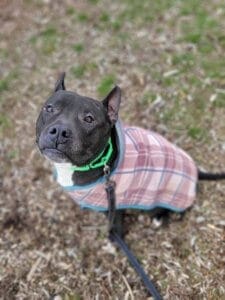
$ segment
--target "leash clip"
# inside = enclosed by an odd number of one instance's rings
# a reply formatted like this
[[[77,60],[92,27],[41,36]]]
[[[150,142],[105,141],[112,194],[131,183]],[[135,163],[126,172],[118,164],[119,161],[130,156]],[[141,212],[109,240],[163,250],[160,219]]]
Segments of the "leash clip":
[[[104,166],[103,172],[104,170],[104,175],[106,179],[107,183],[109,181],[110,173],[110,168],[106,163]]]
[[[115,182],[111,180],[110,179],[111,171],[109,166],[107,165],[105,165],[103,170],[104,172],[104,176],[106,180],[106,183],[105,184],[106,188],[110,188],[111,187],[112,189],[115,188]]]

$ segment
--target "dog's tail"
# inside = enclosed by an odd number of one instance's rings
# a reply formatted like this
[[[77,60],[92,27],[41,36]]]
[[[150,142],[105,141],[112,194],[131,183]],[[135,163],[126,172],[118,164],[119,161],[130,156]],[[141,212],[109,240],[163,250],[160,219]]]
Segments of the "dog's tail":
[[[201,180],[220,180],[225,179],[225,173],[211,173],[205,172],[198,170],[198,179]]]

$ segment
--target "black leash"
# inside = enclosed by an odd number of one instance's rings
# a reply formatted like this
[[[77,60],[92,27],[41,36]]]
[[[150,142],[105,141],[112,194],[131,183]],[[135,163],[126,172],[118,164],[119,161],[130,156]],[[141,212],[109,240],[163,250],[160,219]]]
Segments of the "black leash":
[[[133,267],[144,283],[146,288],[151,296],[156,300],[162,300],[162,298],[159,293],[156,289],[153,283],[152,283],[143,269],[132,252],[130,250],[127,245],[124,241],[118,234],[115,229],[114,224],[115,217],[116,211],[116,205],[115,186],[115,182],[111,180],[110,179],[110,170],[109,166],[105,165],[104,172],[106,180],[105,188],[109,207],[108,211],[109,229],[108,227],[109,233],[109,237],[110,241],[114,242],[117,244],[127,257]]]

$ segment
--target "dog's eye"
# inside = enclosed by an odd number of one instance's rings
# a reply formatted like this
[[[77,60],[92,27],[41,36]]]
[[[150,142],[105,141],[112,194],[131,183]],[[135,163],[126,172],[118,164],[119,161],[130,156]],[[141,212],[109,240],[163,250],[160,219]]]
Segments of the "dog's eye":
[[[84,117],[84,121],[88,123],[92,123],[94,120],[94,119],[92,115],[88,115]]]
[[[54,111],[54,109],[52,105],[50,104],[49,104],[45,106],[44,109],[45,111],[49,113],[53,113]]]

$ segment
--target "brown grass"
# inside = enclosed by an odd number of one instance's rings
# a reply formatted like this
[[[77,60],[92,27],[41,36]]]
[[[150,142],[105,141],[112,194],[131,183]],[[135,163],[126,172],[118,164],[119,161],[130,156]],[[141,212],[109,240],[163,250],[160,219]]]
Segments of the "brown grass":
[[[201,166],[215,170],[224,170],[224,140],[225,136],[224,115],[225,111],[224,98],[224,38],[222,29],[218,31],[214,23],[224,26],[224,5],[222,0],[213,1],[205,7],[199,4],[195,10],[190,10],[193,0],[187,4],[176,1],[171,2],[151,1],[121,1],[67,1],[63,4],[59,1],[23,1],[0,2],[0,138],[0,189],[0,299],[53,299],[57,300],[92,299],[149,299],[141,282],[123,255],[107,241],[106,221],[103,215],[89,211],[81,211],[58,187],[52,178],[50,167],[39,154],[35,146],[35,121],[41,106],[53,87],[58,71],[67,70],[68,88],[99,99],[111,83],[116,80],[123,90],[123,101],[121,115],[124,121],[157,130],[179,144],[191,154]],[[128,228],[127,242],[159,289],[165,299],[225,299],[225,246],[225,183],[201,183],[195,205],[182,222],[171,221],[168,227],[156,231],[151,228],[151,220],[147,215],[129,214],[126,220]],[[196,18],[202,41],[197,34],[191,36],[185,30]],[[176,65],[172,63],[188,53],[194,57],[184,58]]]

